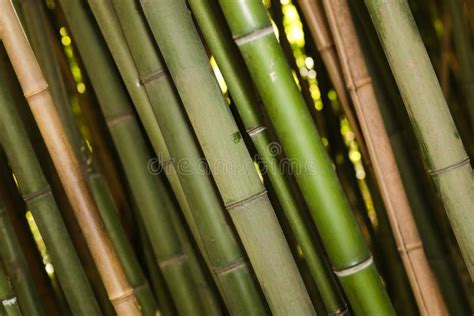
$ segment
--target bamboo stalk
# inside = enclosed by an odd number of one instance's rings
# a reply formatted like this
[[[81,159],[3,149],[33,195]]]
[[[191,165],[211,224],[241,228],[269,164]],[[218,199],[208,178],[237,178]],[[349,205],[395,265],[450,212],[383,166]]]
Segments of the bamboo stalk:
[[[17,295],[21,308],[26,315],[45,315],[44,309],[40,301],[38,293],[32,278],[28,270],[26,260],[21,250],[20,244],[16,236],[11,223],[7,216],[5,207],[0,199],[0,257],[8,274],[10,275],[10,279]],[[6,181],[2,177],[1,182]]]
[[[67,141],[44,77],[19,22],[11,2],[7,0],[1,0],[0,5],[2,13],[0,23],[1,37],[28,102],[40,129],[71,204],[88,245],[102,277],[110,298],[118,314],[137,315],[141,313],[132,290],[129,285],[110,239],[106,233],[96,207],[85,180],[80,171],[79,165],[74,156],[71,146]],[[76,308],[94,308],[95,304],[88,305],[81,301]],[[74,291],[74,287],[71,287],[70,291]]]
[[[370,253],[354,218],[351,213],[350,207],[336,176],[331,163],[308,111],[293,79],[289,68],[276,39],[262,3],[248,0],[230,1],[221,0],[220,3],[236,42],[240,49],[271,120],[288,158],[297,163],[295,175],[310,210],[336,274],[339,278],[356,314],[392,315],[394,311],[376,270]]]
[[[158,301],[160,315],[169,316],[176,315],[177,312],[163,276],[159,268],[156,264],[156,258],[153,253],[152,246],[146,232],[144,225],[139,216],[137,216],[136,219],[138,223],[138,229],[140,244],[144,259],[144,263],[148,271],[147,275],[149,276],[150,282]]]
[[[188,172],[181,171],[178,175],[188,200],[193,207],[191,216],[196,223],[199,236],[203,242],[202,252],[207,252],[208,264],[220,289],[228,309],[233,314],[264,313],[263,305],[247,265],[243,264],[237,269],[229,270],[229,266],[234,266],[236,262],[246,261],[233,231],[226,218],[220,197],[214,188],[213,180],[208,174],[194,171]],[[181,109],[182,105],[171,80],[166,78],[158,80],[143,80],[152,74],[161,73],[166,73],[161,57],[156,53],[151,35],[147,33],[147,26],[145,21],[139,13],[141,9],[138,4],[127,1],[114,1],[114,5],[120,19],[133,56],[158,122],[161,128],[171,154],[173,163],[179,166],[181,161],[189,161],[191,166],[198,166],[203,160],[199,149],[195,142],[193,132],[189,127],[186,116]]]
[[[153,316],[157,311],[158,307],[148,282],[141,268],[137,257],[130,243],[119,219],[117,208],[112,200],[106,184],[102,176],[97,173],[88,173],[88,182],[90,186],[102,218],[119,257],[127,277],[134,291],[136,297],[141,308],[141,312],[146,316]]]
[[[316,246],[302,216],[302,210],[294,196],[288,180],[281,172],[280,163],[272,149],[270,135],[265,131],[258,131],[266,128],[256,106],[260,99],[255,91],[250,78],[236,46],[232,41],[231,35],[222,16],[218,16],[220,8],[215,6],[216,2],[210,1],[190,0],[189,3],[202,32],[222,72],[246,129],[256,148],[263,163],[294,234],[304,254],[304,258],[321,295],[329,314],[334,313],[342,313],[347,307],[335,282],[334,277],[320,250]]]
[[[0,87],[0,105],[2,109],[0,117],[0,137],[8,157],[9,162],[17,178],[23,198],[37,222],[40,231],[48,248],[60,282],[64,290],[72,309],[78,312],[91,313],[97,313],[99,309],[71,241],[52,194],[22,123],[16,110],[7,86],[8,77],[2,70],[1,75],[3,83]],[[81,304],[87,302],[86,306]]]
[[[408,276],[420,311],[422,315],[448,315],[439,287],[428,263],[414,218],[402,182],[388,136],[383,123],[371,78],[360,46],[352,19],[348,4],[345,0],[323,0],[323,2],[335,42],[347,88],[350,92],[363,133],[365,137],[375,175],[380,188],[391,226],[397,243],[397,247],[403,261]]]
[[[390,0],[382,2],[367,0],[366,4],[380,39],[408,112],[424,157],[426,170],[433,180],[444,205],[472,279],[474,279],[474,223],[474,176],[468,158],[458,134],[425,48],[421,39],[406,1],[396,1]]]
[[[52,44],[47,35],[48,31],[45,21],[46,17],[42,4],[36,1],[21,0],[32,42],[32,46],[39,57],[40,64],[44,70],[45,76],[52,90],[52,95],[71,144],[80,163],[98,207],[100,214],[130,283],[133,288],[144,315],[154,315],[157,308],[156,302],[133,250],[118,217],[118,210],[111,197],[110,192],[101,174],[96,171],[95,158],[91,157],[77,127],[58,64],[50,57],[54,55]]]
[[[266,297],[271,310],[277,314],[291,313],[300,315],[313,314],[314,310],[276,217],[265,190],[259,179],[252,161],[223,97],[217,82],[210,67],[208,58],[194,26],[190,15],[183,1],[140,1],[146,18],[175,82],[192,126],[200,143],[226,207],[231,217]],[[181,34],[177,39],[173,34]]]
[[[321,0],[297,0],[302,12],[306,20],[312,37],[316,45],[316,47],[325,65],[329,76],[336,92],[344,113],[350,123],[363,156],[368,161],[370,158],[367,151],[366,145],[360,130],[360,125],[354,114],[344,82],[342,75],[341,64],[340,64],[332,37],[330,33],[326,18],[322,9]]]
[[[3,267],[0,264],[0,300],[5,311],[8,316],[21,316],[22,314],[17,298]],[[3,207],[0,203],[0,209]]]
[[[99,34],[94,30],[92,22],[88,15],[84,4],[70,1],[60,1],[61,5],[74,37],[102,109],[121,161],[134,199],[151,241],[155,255],[178,308],[182,314],[203,313],[204,307],[195,289],[196,285],[196,278],[192,275],[188,258],[183,252],[182,246],[170,219],[170,212],[177,212],[170,198],[166,193],[166,188],[161,178],[153,175],[147,168],[151,159],[148,149],[135,116],[128,97],[105,48],[100,41]],[[103,28],[103,20],[98,20]]]

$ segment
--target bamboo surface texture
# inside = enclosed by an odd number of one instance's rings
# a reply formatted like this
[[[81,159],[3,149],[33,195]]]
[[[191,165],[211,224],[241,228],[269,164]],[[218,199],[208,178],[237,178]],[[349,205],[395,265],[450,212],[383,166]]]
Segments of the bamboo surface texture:
[[[302,315],[313,314],[314,310],[302,280],[264,188],[261,183],[252,161],[211,69],[208,58],[184,1],[160,0],[158,1],[140,1],[146,18],[177,88],[187,114],[196,134],[227,209],[233,221],[271,310],[276,314],[295,314]]]
[[[432,65],[417,29],[407,1],[403,0],[388,0],[383,2],[370,0],[365,0],[366,4],[390,65],[404,102],[424,157],[426,171],[433,180],[445,208],[472,279],[474,279],[474,217],[474,175],[467,155],[453,121]]]
[[[301,205],[297,201],[291,189],[289,182],[281,170],[279,158],[272,150],[274,145],[263,121],[263,117],[258,109],[260,98],[253,87],[250,76],[235,44],[217,2],[213,0],[190,0],[189,3],[200,28],[220,68],[247,132],[256,148],[289,223],[298,243],[302,249],[304,256],[312,277],[315,281],[328,313],[341,313],[347,308],[332,272],[319,248],[316,244],[303,218]]]
[[[190,205],[192,205],[192,219],[197,227],[198,239],[202,240],[203,244],[200,248],[202,252],[206,253],[207,263],[221,292],[223,298],[228,310],[234,315],[243,315],[264,313],[264,305],[259,294],[259,290],[251,275],[248,264],[242,265],[237,269],[232,269],[236,262],[247,261],[241,248],[238,239],[229,223],[219,194],[215,189],[212,176],[195,170],[179,170],[178,176]],[[170,152],[170,163],[179,166],[185,161],[196,167],[203,163],[203,158],[192,131],[188,124],[186,115],[183,111],[181,102],[171,79],[159,54],[156,50],[152,36],[148,32],[146,21],[140,13],[141,9],[139,5],[130,1],[114,0],[114,6],[120,19],[123,30],[144,86]]]
[[[11,3],[7,0],[1,0],[0,5],[2,13],[0,23],[1,37],[33,114],[47,146],[78,221],[108,293],[110,299],[119,315],[140,315],[140,309],[133,292],[126,278],[122,267],[108,235],[106,231],[86,182],[80,170],[78,162],[66,137],[46,82],[43,76],[39,65],[28,42]]]
[[[294,81],[289,67],[274,35],[272,26],[262,3],[248,0],[231,1],[221,0],[220,3],[233,34],[235,40],[241,51],[270,118],[275,128],[277,135],[288,158],[296,163],[299,169],[295,170],[295,175],[310,210],[336,274],[340,281],[356,314],[394,315],[393,308],[376,269],[364,239],[351,212],[350,207],[317,131],[302,97]]]
[[[324,5],[336,45],[347,87],[352,98],[358,119],[365,137],[375,175],[380,189],[396,241],[398,250],[403,261],[414,294],[420,311],[422,315],[448,315],[439,287],[428,263],[419,234],[397,166],[387,133],[385,129],[372,81],[357,36],[347,0],[323,0]]]

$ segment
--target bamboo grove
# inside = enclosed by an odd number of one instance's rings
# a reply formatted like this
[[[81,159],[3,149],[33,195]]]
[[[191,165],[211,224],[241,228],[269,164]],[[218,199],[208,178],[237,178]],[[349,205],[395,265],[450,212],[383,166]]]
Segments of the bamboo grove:
[[[474,174],[471,163],[474,152],[474,0],[0,0],[0,309],[0,315],[211,315],[454,315],[471,315],[474,311]]]

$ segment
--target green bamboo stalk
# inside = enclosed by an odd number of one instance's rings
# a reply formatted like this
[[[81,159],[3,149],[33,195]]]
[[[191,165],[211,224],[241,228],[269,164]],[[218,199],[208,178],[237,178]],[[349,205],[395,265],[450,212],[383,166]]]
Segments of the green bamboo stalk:
[[[167,283],[181,313],[185,314],[194,313],[198,314],[203,312],[204,307],[195,290],[195,282],[190,270],[187,258],[183,253],[182,247],[170,220],[169,212],[176,211],[169,196],[165,194],[166,190],[161,178],[152,175],[147,168],[151,157],[127,96],[111,61],[107,58],[108,54],[100,42],[100,39],[93,26],[83,3],[72,1],[61,0],[60,3],[64,12],[97,96],[122,162],[128,182],[147,231],[150,237],[156,257]]]
[[[296,314],[301,315],[314,314],[314,310],[273,209],[236,125],[226,104],[211,68],[204,48],[200,40],[184,1],[158,0],[160,1],[140,1],[146,18],[175,82],[188,116],[200,143],[226,207],[232,219],[271,309],[274,314]]]
[[[271,120],[288,158],[296,163],[295,175],[318,229],[334,270],[339,278],[356,314],[392,315],[394,311],[379,277],[364,239],[351,212],[350,207],[335,174],[331,163],[308,111],[294,81],[284,56],[273,33],[272,27],[262,3],[248,0],[231,1],[219,0],[235,40],[242,53]]]
[[[366,0],[366,4],[399,88],[423,154],[427,173],[431,176],[442,200],[472,279],[474,278],[474,222],[474,175],[462,143],[453,121],[425,48],[418,32],[407,2],[390,0],[382,2]]]
[[[4,268],[0,265],[0,300],[8,316],[21,316],[22,314],[16,295],[11,285]],[[3,207],[0,203],[0,209]]]
[[[48,36],[48,27],[46,23],[46,17],[42,3],[34,0],[20,0],[25,15],[32,46],[35,51],[46,78],[51,88],[52,95],[62,122],[77,158],[81,162],[83,171],[85,174],[102,218],[113,243],[128,279],[133,288],[144,315],[154,315],[157,305],[152,293],[124,230],[118,216],[118,211],[113,201],[108,188],[101,174],[96,171],[95,160],[91,157],[78,129],[66,89],[60,71],[59,66],[51,56],[54,56],[54,50]]]
[[[0,122],[0,138],[5,150],[12,169],[16,176],[24,199],[29,209],[31,210],[50,253],[59,280],[73,313],[87,315],[100,315],[100,311],[94,296],[60,214],[48,183],[44,175],[14,104],[6,83],[10,80],[3,67],[1,72],[2,84],[0,88],[0,105],[1,109]],[[1,62],[6,62],[4,57]]]
[[[463,0],[445,0],[446,5],[452,16],[453,36],[455,49],[459,64],[460,80],[461,86],[467,106],[468,112],[470,116],[471,132],[474,132],[474,67],[472,43],[469,31],[467,20],[466,20],[463,8]]]
[[[26,315],[45,315],[36,287],[28,269],[26,260],[21,250],[20,244],[16,236],[11,223],[6,212],[5,206],[0,199],[0,257],[4,264],[7,273],[10,275],[10,279],[17,295],[21,308]],[[4,182],[3,176],[0,181]]]
[[[177,312],[163,276],[159,268],[156,264],[156,258],[153,253],[152,246],[146,232],[144,225],[139,216],[136,217],[141,250],[143,254],[145,267],[146,266],[151,285],[157,298],[160,314],[164,316],[169,316],[176,315]]]
[[[31,282],[32,286],[36,289],[39,301],[41,306],[33,310],[31,315],[37,315],[40,313],[53,316],[62,314],[71,313],[66,301],[63,291],[59,288],[58,283],[54,275],[51,278],[47,273],[43,258],[29,224],[28,219],[25,220],[27,208],[19,192],[12,172],[8,165],[7,158],[3,149],[0,150],[0,199],[3,200],[7,218],[9,219],[22,251],[12,251],[8,259],[4,259],[4,263],[7,273],[10,277],[14,289],[18,296],[21,306],[22,302],[21,285],[16,284],[17,282],[24,283]],[[16,255],[21,253],[24,259],[22,264]],[[8,271],[9,269],[20,272],[16,274]],[[2,249],[7,249],[8,245]],[[26,269],[23,274],[22,269]],[[14,277],[19,275],[19,279]],[[10,249],[19,249],[10,247]]]
[[[243,314],[264,313],[263,305],[247,264],[242,264],[236,269],[229,270],[229,267],[234,267],[236,263],[246,261],[231,227],[227,221],[220,197],[215,190],[212,178],[207,173],[182,170],[178,175],[187,198],[193,207],[191,216],[196,223],[199,236],[202,240],[204,248],[200,250],[207,253],[207,262],[220,289],[228,309],[233,314]],[[188,125],[186,115],[181,109],[182,105],[170,78],[163,78],[154,81],[153,74],[167,74],[161,58],[155,50],[152,38],[148,32],[146,22],[140,14],[141,7],[134,2],[118,0],[114,4],[127,40],[150,101],[175,165],[180,166],[180,161],[188,161],[191,166],[199,166],[203,161],[200,151],[195,142],[193,133]]]
[[[325,261],[322,253],[316,246],[302,216],[302,211],[294,196],[287,178],[281,172],[277,156],[272,150],[272,140],[265,129],[262,119],[258,112],[257,106],[260,98],[255,91],[243,60],[238,52],[238,48],[232,41],[230,32],[221,16],[215,1],[201,0],[190,0],[189,4],[204,36],[222,72],[246,129],[258,152],[273,186],[294,234],[303,251],[305,260],[313,278],[316,283],[329,314],[341,312],[346,309],[346,305],[338,288],[331,270]]]

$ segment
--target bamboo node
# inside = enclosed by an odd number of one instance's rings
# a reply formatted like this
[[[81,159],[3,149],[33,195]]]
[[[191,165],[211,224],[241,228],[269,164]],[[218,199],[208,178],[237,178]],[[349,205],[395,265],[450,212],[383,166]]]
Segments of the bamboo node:
[[[256,194],[252,195],[237,202],[231,203],[225,205],[226,209],[229,211],[234,208],[236,208],[252,202],[253,201],[263,197],[266,196],[267,192],[265,189],[263,191]]]
[[[266,127],[264,126],[258,126],[258,127],[250,129],[246,131],[249,136],[252,137],[256,136],[257,135],[266,130]]]
[[[461,81],[461,85],[465,86],[469,86],[474,84],[474,77],[470,78],[469,78],[466,80]]]
[[[368,77],[365,77],[356,81],[351,82],[348,84],[347,85],[347,89],[356,91],[361,88],[372,83],[372,79],[370,76],[366,76]]]
[[[247,266],[247,263],[245,258],[241,258],[237,260],[226,265],[219,267],[217,267],[213,268],[213,271],[218,275],[222,275]]]
[[[345,269],[333,272],[339,277],[346,277],[352,275],[361,271],[367,268],[371,265],[373,264],[373,258],[371,255],[369,258],[355,265]]]
[[[134,287],[133,290],[136,294],[137,293],[142,290],[145,290],[150,288],[149,284],[147,280],[144,281],[144,282]]]
[[[40,86],[36,89],[30,92],[24,92],[24,95],[26,99],[28,99],[41,94],[47,92],[49,87],[47,83],[46,82],[42,82]]]
[[[134,292],[133,289],[127,289],[124,293],[115,297],[109,297],[110,302],[114,305],[117,303],[119,304],[129,299],[129,298],[134,296]]]
[[[142,85],[144,85],[155,80],[160,80],[158,79],[166,78],[168,75],[168,70],[166,69],[161,69],[157,71],[156,71],[139,78],[139,83]]]
[[[26,203],[30,202],[35,199],[51,194],[51,189],[49,185],[47,185],[34,192],[29,194],[23,195],[23,199]]]
[[[321,54],[333,48],[336,45],[332,42],[323,44],[317,46],[317,49]]]
[[[169,265],[172,264],[177,263],[184,262],[187,258],[186,254],[182,253],[181,254],[173,255],[163,260],[160,260],[159,264],[160,268],[164,268]]]
[[[105,118],[107,123],[108,127],[112,127],[120,123],[129,119],[133,119],[135,117],[134,112],[130,110],[124,113],[107,117]]]
[[[468,164],[470,163],[470,159],[471,158],[467,157],[462,160],[452,164],[445,167],[440,168],[432,170],[428,170],[428,174],[431,176],[437,175],[443,173],[453,170]]]
[[[414,250],[420,249],[424,247],[423,246],[422,242],[416,242],[410,244],[402,245],[399,247],[397,247],[397,248],[399,252],[403,252],[408,253]]]
[[[252,42],[269,35],[274,34],[274,30],[272,25],[270,25],[263,28],[259,29],[258,29],[247,34],[235,37],[234,38],[235,43],[239,46]]]

